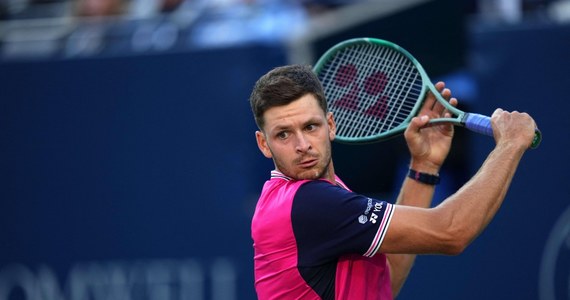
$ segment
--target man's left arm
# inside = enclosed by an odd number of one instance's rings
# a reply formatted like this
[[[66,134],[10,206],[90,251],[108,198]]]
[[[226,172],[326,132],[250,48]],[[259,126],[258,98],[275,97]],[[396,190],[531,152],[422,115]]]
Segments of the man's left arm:
[[[409,167],[418,172],[437,175],[449,152],[453,135],[453,126],[449,124],[433,126],[423,128],[431,118],[449,116],[449,114],[442,105],[438,103],[433,95],[429,93],[418,116],[413,119],[405,133],[405,137],[412,159]],[[431,206],[435,185],[423,183],[406,176],[395,204],[400,205],[420,207],[426,208]],[[393,296],[397,296],[406,279],[413,265],[416,255],[412,254],[386,254],[390,271]],[[445,88],[444,82],[438,82],[435,88],[453,105],[457,105],[457,100],[451,97],[451,91]]]
[[[432,199],[434,194],[435,186],[422,183],[407,177],[404,181],[395,205],[401,205],[421,207],[427,208],[431,206]],[[386,254],[390,271],[391,282],[392,290],[394,297],[398,294],[409,274],[415,260],[416,254]],[[419,170],[414,168],[414,170]]]

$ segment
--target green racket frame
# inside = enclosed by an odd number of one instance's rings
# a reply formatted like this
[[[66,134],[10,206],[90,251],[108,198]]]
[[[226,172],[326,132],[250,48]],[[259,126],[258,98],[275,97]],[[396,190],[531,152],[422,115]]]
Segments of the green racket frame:
[[[412,118],[417,115],[422,106],[423,102],[428,91],[431,91],[438,101],[455,117],[443,118],[437,118],[430,120],[429,124],[450,123],[456,125],[465,127],[473,131],[490,136],[493,136],[490,117],[478,114],[464,112],[451,105],[448,101],[444,99],[434,86],[429,77],[421,65],[408,51],[393,43],[385,40],[373,38],[356,38],[344,41],[334,46],[324,53],[317,62],[313,69],[316,74],[320,77],[327,64],[334,59],[336,55],[347,49],[362,45],[377,45],[391,49],[404,56],[413,64],[421,78],[422,83],[418,98],[408,115],[400,124],[383,132],[369,136],[359,137],[354,137],[337,135],[336,141],[347,143],[369,143],[389,139],[404,132]],[[537,148],[542,138],[541,132],[536,128],[535,137],[530,148]],[[328,95],[326,95],[329,108],[331,105]],[[323,81],[323,86],[327,83]]]

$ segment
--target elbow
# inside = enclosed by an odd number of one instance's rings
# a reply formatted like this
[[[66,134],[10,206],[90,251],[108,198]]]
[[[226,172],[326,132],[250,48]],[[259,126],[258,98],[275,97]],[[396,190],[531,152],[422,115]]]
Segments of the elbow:
[[[474,237],[474,233],[471,231],[469,226],[463,222],[455,220],[452,218],[441,218],[441,230],[440,243],[441,247],[440,249],[440,253],[446,255],[454,256],[462,254],[470,244]]]
[[[458,234],[449,234],[445,239],[440,241],[440,247],[438,252],[443,255],[456,256],[462,254],[466,249],[470,243],[469,240]]]
[[[442,254],[446,255],[455,256],[459,255],[463,253],[467,247],[469,243],[463,241],[458,239],[458,240],[451,241],[447,243],[444,248],[445,248],[442,252]]]

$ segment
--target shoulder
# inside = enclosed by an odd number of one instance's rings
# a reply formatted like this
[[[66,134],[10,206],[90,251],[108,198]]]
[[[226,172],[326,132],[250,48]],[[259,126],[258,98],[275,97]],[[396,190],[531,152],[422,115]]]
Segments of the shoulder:
[[[369,199],[330,182],[322,180],[304,182],[298,187],[292,200],[292,213],[298,217],[307,217],[314,218],[317,213],[321,218],[337,218],[339,214],[344,215],[349,212],[361,211],[366,206]]]
[[[342,187],[324,180],[314,180],[312,181],[306,181],[299,184],[295,194],[295,201],[307,199],[311,201],[301,201],[306,204],[317,203],[323,201],[329,204],[333,204],[333,202],[338,201],[342,202],[347,201],[360,196]]]
[[[326,194],[333,195],[340,194],[338,195],[352,194],[352,192],[340,186],[325,180],[312,180],[308,181],[303,181],[299,183],[298,193]]]

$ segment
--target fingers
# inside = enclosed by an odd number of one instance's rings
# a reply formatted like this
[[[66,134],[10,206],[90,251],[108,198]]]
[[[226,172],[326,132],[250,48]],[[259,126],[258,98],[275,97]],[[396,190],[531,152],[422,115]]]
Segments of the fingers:
[[[439,102],[434,94],[430,90],[425,99],[424,104],[422,108],[423,113],[432,115],[432,117],[436,116],[440,117],[445,115],[447,111],[444,105]],[[453,106],[457,106],[458,102],[456,98],[451,98],[451,90],[445,87],[445,83],[443,81],[439,81],[434,85],[439,94],[448,102]]]
[[[445,114],[446,110],[446,108],[438,101],[434,104],[433,110],[437,115],[441,116]],[[443,98],[449,102],[451,97],[451,93],[450,89],[446,88],[444,88],[440,93]],[[457,99],[453,98],[455,99],[455,102],[457,102]]]
[[[511,112],[498,108],[492,113],[491,121],[495,138],[498,142],[502,141],[519,142],[527,147],[530,145],[535,134],[536,124],[532,117],[526,113],[515,111]]]
[[[437,102],[436,98],[430,89],[428,92],[423,105],[423,110],[433,110],[434,106]],[[445,83],[440,81],[435,84],[436,90],[440,93],[445,87]]]
[[[437,91],[441,93],[442,91],[445,87],[445,83],[442,81],[440,81],[436,83],[435,86],[437,90]]]
[[[455,98],[451,98],[449,101],[452,106],[456,107],[458,103],[458,100]]]
[[[426,115],[420,115],[422,116],[413,117],[408,126],[408,130],[413,133],[419,132],[421,128],[425,126],[429,121],[429,117]]]
[[[458,101],[456,98],[452,98],[451,90],[445,87],[445,83],[440,81],[436,83],[435,87],[439,92],[442,97],[449,103],[456,108]],[[427,106],[433,113],[439,117],[450,117],[451,115],[444,105],[439,102],[440,101],[435,100],[435,96],[431,95],[434,99],[433,106]]]
[[[498,108],[493,112],[492,117],[496,117],[500,115],[504,110],[500,108]]]

